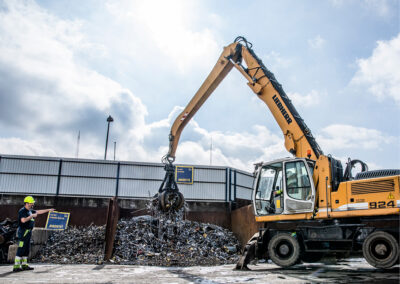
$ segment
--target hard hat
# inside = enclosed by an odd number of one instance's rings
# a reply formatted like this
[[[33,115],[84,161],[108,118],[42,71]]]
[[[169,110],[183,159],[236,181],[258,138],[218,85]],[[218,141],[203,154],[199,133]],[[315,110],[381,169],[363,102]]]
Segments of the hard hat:
[[[31,196],[27,196],[26,198],[25,196],[24,203],[35,203],[35,201],[33,197]]]

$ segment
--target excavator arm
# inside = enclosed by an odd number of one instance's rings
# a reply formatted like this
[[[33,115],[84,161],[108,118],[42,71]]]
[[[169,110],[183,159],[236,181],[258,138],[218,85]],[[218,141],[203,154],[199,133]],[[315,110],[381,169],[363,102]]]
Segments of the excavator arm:
[[[163,161],[166,165],[166,180],[172,180],[174,168],[172,164],[175,160],[175,156],[181,133],[186,125],[230,71],[235,68],[245,77],[248,85],[258,97],[267,105],[282,131],[285,139],[285,146],[287,150],[295,156],[312,159],[318,161],[323,159],[325,166],[329,167],[327,160],[308,127],[298,113],[272,72],[268,70],[252,49],[252,44],[247,41],[244,37],[237,37],[233,43],[225,47],[222,53],[214,67],[204,82],[186,107],[178,116],[172,125],[169,137],[169,150]],[[171,208],[180,208],[178,204],[183,204],[182,200],[176,196],[178,191],[176,184],[171,181],[172,187],[167,185],[168,182],[162,184],[159,191],[161,208],[164,210]],[[318,181],[319,177],[318,172],[314,172],[314,181]],[[172,201],[166,199],[166,195],[173,196]],[[165,192],[169,192],[170,194],[161,195]]]
[[[225,47],[216,64],[204,82],[186,107],[173,123],[169,137],[170,141],[168,154],[166,156],[167,160],[174,161],[176,151],[181,133],[186,125],[221,82],[234,66],[246,79],[248,85],[259,98],[266,103],[281,129],[285,138],[285,146],[288,151],[297,157],[307,157],[316,160],[323,153],[308,127],[298,113],[272,72],[267,69],[251,48],[251,44],[244,37],[238,37],[235,42]],[[246,68],[242,63],[246,64]]]

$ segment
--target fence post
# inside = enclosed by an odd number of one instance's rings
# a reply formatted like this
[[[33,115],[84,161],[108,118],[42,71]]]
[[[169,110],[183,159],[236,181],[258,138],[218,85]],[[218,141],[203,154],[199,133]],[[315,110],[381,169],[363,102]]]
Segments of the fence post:
[[[237,172],[235,168],[234,173],[234,196],[233,201],[236,202],[237,186]]]
[[[117,169],[116,184],[116,189],[115,196],[118,197],[119,185],[120,168],[120,162],[118,162]]]
[[[56,192],[56,196],[58,196],[59,195],[60,185],[61,174],[62,170],[62,166],[63,160],[61,159],[60,158],[58,173],[57,185]]]
[[[232,171],[230,167],[229,170],[229,176],[228,181],[229,179],[228,186],[229,186],[228,189],[229,194],[228,195],[228,202],[231,202],[231,198],[232,192],[231,194],[232,188],[231,189],[232,181]]]
[[[225,171],[225,202],[228,202],[228,168],[226,168]]]
[[[104,260],[106,261],[110,259],[112,255],[113,250],[116,231],[119,218],[120,211],[119,210],[118,201],[117,197],[112,197],[109,201],[108,209],[107,210],[105,238],[104,255]]]

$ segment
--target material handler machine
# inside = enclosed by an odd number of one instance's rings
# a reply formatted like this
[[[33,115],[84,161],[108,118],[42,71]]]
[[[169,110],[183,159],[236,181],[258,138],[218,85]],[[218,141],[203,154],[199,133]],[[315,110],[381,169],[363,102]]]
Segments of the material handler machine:
[[[214,68],[181,114],[176,119],[169,134],[169,151],[163,159],[165,164],[166,176],[159,190],[158,197],[160,208],[165,211],[179,210],[184,204],[184,197],[179,191],[174,179],[174,166],[175,154],[181,133],[186,125],[229,72],[235,68],[246,78],[247,84],[253,91],[268,107],[283,132],[286,148],[294,157],[256,164],[255,173],[255,180],[252,199],[256,223],[260,222],[260,229],[249,241],[245,247],[237,268],[244,269],[253,258],[270,259],[280,267],[288,267],[301,262],[315,262],[322,258],[324,254],[346,255],[352,253],[361,253],[370,264],[378,268],[389,268],[399,263],[400,181],[400,170],[380,170],[368,171],[367,165],[359,160],[349,160],[344,170],[341,162],[330,155],[325,155],[319,146],[311,132],[274,76],[252,50],[252,44],[243,37],[237,37],[233,43],[225,47]],[[352,169],[357,165],[361,167],[361,172],[353,176]]]

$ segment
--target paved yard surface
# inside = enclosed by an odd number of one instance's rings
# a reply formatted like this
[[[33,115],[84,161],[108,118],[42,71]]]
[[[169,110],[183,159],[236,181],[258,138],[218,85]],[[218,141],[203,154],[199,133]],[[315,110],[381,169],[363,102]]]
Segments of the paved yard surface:
[[[358,283],[399,283],[400,275],[399,265],[387,271],[376,269],[370,266],[362,259],[351,259],[335,264],[301,264],[289,269],[282,269],[275,265],[267,263],[249,266],[253,271],[233,271],[234,265],[229,265],[209,267],[203,267],[199,266],[182,268],[176,267],[160,267],[117,265],[62,265],[34,264],[35,270],[16,273],[10,272],[12,265],[0,266],[0,283],[121,283],[167,283],[171,284],[176,283],[275,283],[347,283],[351,282]]]

